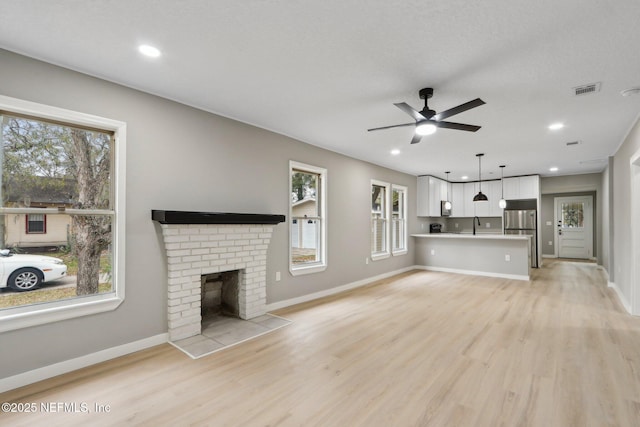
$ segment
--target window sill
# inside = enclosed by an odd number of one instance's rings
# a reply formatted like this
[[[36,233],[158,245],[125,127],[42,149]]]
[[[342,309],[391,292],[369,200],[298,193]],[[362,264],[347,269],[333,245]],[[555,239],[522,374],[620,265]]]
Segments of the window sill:
[[[322,264],[318,265],[309,266],[301,267],[294,267],[290,266],[290,273],[294,276],[310,274],[321,272],[326,270],[327,266],[326,264]]]
[[[392,253],[393,256],[397,256],[406,255],[408,252],[408,250],[406,249],[402,250],[394,251]]]
[[[390,257],[391,256],[390,253],[386,252],[387,253],[372,254],[371,256],[371,260],[374,261],[385,259]]]
[[[114,293],[77,298],[73,300],[58,301],[42,304],[17,307],[9,309],[0,310],[0,333],[59,321],[114,310],[123,302],[123,298],[118,296]]]

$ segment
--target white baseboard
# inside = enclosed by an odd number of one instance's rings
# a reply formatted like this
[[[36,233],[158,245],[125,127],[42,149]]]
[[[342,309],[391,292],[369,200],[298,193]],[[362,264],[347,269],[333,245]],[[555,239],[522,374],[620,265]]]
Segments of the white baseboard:
[[[542,254],[542,258],[557,258],[557,256],[555,255],[546,254]]]
[[[267,312],[318,299],[360,287],[376,281],[380,280],[412,270],[418,269],[420,267],[414,266],[404,268],[372,277],[353,282],[333,288],[309,294],[294,298],[273,303],[265,305]]]
[[[608,287],[612,288],[615,292],[620,302],[626,311],[630,314],[632,314],[631,305],[630,303],[622,292],[617,285],[613,282],[608,282]]]
[[[165,333],[115,347],[114,347],[76,358],[68,360],[2,379],[0,379],[0,393],[4,392],[73,371],[118,357],[168,342],[168,334]]]
[[[531,276],[527,275],[517,275],[507,274],[488,272],[457,269],[427,266],[416,266],[416,268],[431,271],[443,272],[460,274],[481,276],[490,277],[502,278],[516,280],[529,281]]]

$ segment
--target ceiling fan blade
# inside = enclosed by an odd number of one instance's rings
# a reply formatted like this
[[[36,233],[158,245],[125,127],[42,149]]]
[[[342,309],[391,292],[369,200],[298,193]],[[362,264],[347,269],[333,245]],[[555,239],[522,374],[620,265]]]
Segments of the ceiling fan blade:
[[[394,105],[412,117],[417,121],[422,121],[428,119],[425,117],[419,112],[414,109],[406,103],[402,102],[404,103],[394,103]]]
[[[461,130],[466,131],[475,132],[481,128],[481,126],[471,125],[451,122],[441,121],[430,121],[438,127],[450,129]]]
[[[454,115],[459,114],[470,109],[471,109],[482,105],[486,103],[479,98],[468,102],[452,108],[441,112],[434,116],[433,119],[438,120],[445,119]]]
[[[423,136],[416,133],[415,132],[411,141],[411,144],[415,144],[420,142]]]
[[[414,126],[417,124],[415,123],[406,123],[408,124],[403,124],[387,126],[369,129],[366,131],[373,131],[387,129],[399,127]]]

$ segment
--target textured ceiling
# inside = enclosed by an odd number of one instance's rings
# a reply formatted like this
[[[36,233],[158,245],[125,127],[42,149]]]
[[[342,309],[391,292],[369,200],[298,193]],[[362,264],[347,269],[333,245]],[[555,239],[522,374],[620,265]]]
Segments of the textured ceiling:
[[[278,0],[209,1],[149,0],[72,1],[0,0],[0,47],[161,96],[289,136],[305,142],[408,173],[444,175],[450,169],[452,181],[465,174],[477,178],[477,153],[484,152],[482,177],[499,176],[498,164],[506,164],[505,175],[538,173],[550,176],[549,166],[559,166],[559,175],[602,171],[607,157],[615,152],[640,112],[640,96],[622,97],[620,91],[640,85],[640,29],[640,2],[636,0],[439,1],[359,0],[290,1]],[[477,133],[441,129],[411,146],[412,127],[367,133],[367,128],[412,122],[393,102],[406,102],[419,110],[423,106],[417,91],[425,86],[436,89],[429,106],[439,112],[480,96],[487,104],[448,119],[483,126]],[[155,61],[138,55],[139,43],[153,44],[164,53]],[[572,87],[601,81],[599,93],[575,97]],[[552,133],[546,126],[559,120],[566,128]],[[402,151],[397,157],[389,154],[394,147]],[[569,141],[581,141],[578,145],[567,147]]]

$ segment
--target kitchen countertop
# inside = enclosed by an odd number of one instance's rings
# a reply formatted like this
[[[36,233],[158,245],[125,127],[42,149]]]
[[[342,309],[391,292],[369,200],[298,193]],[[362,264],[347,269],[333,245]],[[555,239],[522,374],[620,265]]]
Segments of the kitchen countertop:
[[[427,238],[461,239],[482,239],[505,240],[528,240],[533,236],[527,235],[508,235],[502,234],[480,233],[474,235],[470,233],[425,233],[423,234],[411,234],[412,237]]]

